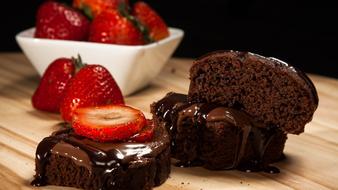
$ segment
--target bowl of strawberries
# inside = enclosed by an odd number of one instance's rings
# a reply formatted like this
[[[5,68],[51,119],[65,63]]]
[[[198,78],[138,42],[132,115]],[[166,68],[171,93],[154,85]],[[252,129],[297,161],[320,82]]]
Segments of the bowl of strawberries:
[[[22,31],[16,35],[16,40],[26,56],[31,62],[41,76],[52,61],[60,57],[69,57],[79,55],[89,64],[99,64],[105,67],[113,76],[120,88],[123,95],[128,95],[146,86],[153,79],[158,75],[181,41],[183,37],[184,33],[181,29],[168,27],[158,13],[147,4],[141,1],[132,4],[127,0],[74,0],[72,6],[67,5],[54,1],[47,1],[40,5],[37,12],[35,27]]]

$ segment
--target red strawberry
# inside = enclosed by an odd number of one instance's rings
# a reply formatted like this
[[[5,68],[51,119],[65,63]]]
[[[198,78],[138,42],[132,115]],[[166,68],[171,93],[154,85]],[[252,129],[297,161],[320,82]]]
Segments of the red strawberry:
[[[32,103],[35,108],[40,110],[52,112],[59,112],[60,106],[61,101],[63,96],[66,85],[70,79],[71,79],[75,72],[75,67],[72,59],[64,58],[59,58],[54,61],[49,65],[41,79],[39,85],[34,94],[32,98]]]
[[[109,10],[118,9],[119,5],[122,3],[128,6],[129,5],[129,1],[127,0],[73,0],[73,7],[77,8],[84,11],[90,18],[93,18],[102,12]]]
[[[132,22],[125,17],[120,14],[118,10],[107,11],[103,12],[95,17],[92,23],[90,28],[89,41],[95,42],[106,43],[116,44],[131,45],[139,45],[144,44],[142,33],[138,29]]]
[[[86,40],[88,36],[89,27],[89,23],[88,19],[79,12],[72,8],[60,3],[52,1],[47,1],[40,6],[37,13],[36,26],[35,37],[40,38],[58,39],[69,40]]]
[[[146,126],[143,127],[141,131],[140,131],[136,134],[129,138],[130,140],[138,142],[145,142],[151,140],[153,136],[154,132],[154,128],[155,128],[154,124],[152,120],[147,120],[147,122]]]
[[[87,137],[97,141],[103,142],[110,141],[116,141],[127,140],[131,136],[141,130],[146,124],[146,120],[142,112],[136,109],[123,105],[107,105],[105,106],[95,107],[79,108],[75,110],[73,117],[72,126],[75,132],[79,135]]]
[[[160,16],[148,5],[144,2],[140,1],[135,3],[133,9],[133,13],[132,13],[138,20],[138,21],[148,29],[150,39],[157,41],[158,41],[169,36],[169,32],[168,28],[166,24]]]
[[[72,118],[73,113],[76,108],[81,107],[95,106],[111,104],[124,104],[123,97],[119,88],[114,79],[107,69],[102,66],[98,65],[86,65],[71,79],[67,85],[65,92],[64,97],[61,103],[60,110],[62,118],[66,121],[70,122]]]

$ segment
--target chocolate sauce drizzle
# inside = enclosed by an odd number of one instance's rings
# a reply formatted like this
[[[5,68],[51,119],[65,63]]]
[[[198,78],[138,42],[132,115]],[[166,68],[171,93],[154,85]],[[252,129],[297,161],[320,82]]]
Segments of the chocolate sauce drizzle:
[[[236,131],[239,143],[237,143],[236,152],[232,163],[223,169],[238,169],[242,171],[264,171],[270,173],[279,173],[279,169],[275,167],[262,164],[265,152],[271,141],[275,135],[278,129],[275,127],[262,127],[252,122],[250,117],[246,114],[244,112],[225,107],[218,104],[194,103],[187,101],[187,96],[182,94],[172,93],[173,92],[167,94],[164,98],[155,104],[156,115],[163,118],[163,121],[166,122],[167,128],[170,132],[171,136],[171,148],[174,153],[176,149],[175,139],[175,135],[177,127],[181,123],[177,121],[179,113],[185,117],[189,117],[193,120],[193,125],[199,128],[205,127],[207,122],[213,122],[212,120],[208,119],[213,110],[220,109],[220,113],[215,113],[212,117],[217,118],[227,122],[234,126],[237,126]],[[242,159],[244,156],[246,148],[249,144],[252,146],[255,154],[254,159],[243,162]],[[200,160],[194,160],[187,163],[178,162],[176,166],[184,167],[189,166],[194,166],[198,163],[203,164]],[[201,139],[201,134],[199,134],[199,139]]]
[[[187,104],[187,97],[186,95],[177,93],[169,92],[165,97],[156,103],[155,107],[155,111],[157,116],[161,116],[161,117],[165,123],[166,122],[167,126],[166,126],[170,136],[171,140],[170,139],[171,145],[171,149],[172,153],[176,149],[175,138],[174,134],[176,134],[176,128],[177,130],[176,121],[178,116],[178,112],[182,110],[182,109],[190,106],[190,104]]]
[[[51,147],[55,146],[59,141],[58,139],[51,137],[46,137],[43,141],[46,143],[39,143],[39,144],[36,151],[36,173],[35,178],[31,183],[31,185],[36,186],[42,186],[46,185],[45,172],[46,167],[45,167],[47,163],[51,153],[50,152]]]
[[[156,130],[152,141],[143,143],[126,142],[114,143],[101,143],[76,135],[71,128],[58,131],[52,134],[52,136],[44,138],[39,144],[36,151],[36,173],[35,178],[30,184],[34,186],[42,186],[47,185],[47,180],[45,174],[46,167],[49,162],[49,159],[52,153],[57,154],[64,155],[65,152],[71,159],[74,154],[76,159],[85,160],[91,160],[82,164],[91,169],[90,171],[102,176],[104,182],[103,185],[109,189],[116,188],[114,183],[109,183],[109,177],[115,174],[115,172],[120,172],[127,169],[131,161],[135,160],[139,161],[143,157],[155,157],[163,151],[169,143],[169,138],[165,130]],[[71,145],[72,150],[59,148],[59,152],[53,152],[55,145],[61,146],[66,145]],[[78,154],[79,151],[84,152],[84,154]]]

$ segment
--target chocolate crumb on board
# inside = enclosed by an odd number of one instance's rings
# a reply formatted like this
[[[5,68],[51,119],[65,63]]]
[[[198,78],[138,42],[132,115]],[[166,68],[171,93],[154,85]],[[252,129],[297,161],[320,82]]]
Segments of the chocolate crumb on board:
[[[172,68],[171,71],[171,73],[174,73],[172,74],[176,73],[176,69],[174,68]]]

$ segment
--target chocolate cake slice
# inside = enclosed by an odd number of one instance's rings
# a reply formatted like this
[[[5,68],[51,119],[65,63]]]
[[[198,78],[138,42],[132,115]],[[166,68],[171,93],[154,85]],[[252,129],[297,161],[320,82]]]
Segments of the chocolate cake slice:
[[[299,134],[303,132],[305,124],[311,121],[318,104],[318,99],[315,87],[307,76],[302,72],[296,68],[284,62],[274,58],[268,58],[255,54],[247,52],[229,51],[220,51],[208,54],[194,61],[190,71],[190,77],[191,81],[189,91],[189,101],[196,102],[218,103],[227,107],[243,110],[255,120],[255,122],[262,123],[266,126],[275,126],[287,133]]]
[[[200,165],[206,168],[214,170],[227,169],[236,169],[255,171],[279,172],[277,169],[268,165],[279,160],[283,157],[283,150],[287,135],[278,128],[272,126],[268,128],[260,123],[256,123],[249,115],[242,111],[225,107],[219,104],[209,103],[201,103],[189,102],[186,95],[174,93],[168,93],[164,98],[156,102],[151,105],[151,110],[156,125],[165,125],[169,131],[171,138],[171,156],[180,161],[176,164],[183,166]]]
[[[164,127],[157,126],[154,132],[154,136],[151,141],[143,143],[128,142],[114,143],[103,143],[94,141],[87,138],[76,135],[71,128],[58,131],[53,134],[49,137],[45,138],[39,143],[36,153],[36,174],[32,185],[36,186],[51,185],[67,186],[88,189],[94,189],[139,190],[148,190],[163,183],[168,177],[170,172],[170,143],[168,134]]]
[[[266,171],[274,174],[279,170],[269,165],[284,157],[283,152],[288,133],[298,134],[304,131],[304,125],[310,121],[318,104],[318,97],[314,86],[308,77],[302,72],[286,63],[274,58],[267,58],[253,53],[232,51],[218,51],[206,55],[196,60],[190,70],[190,77],[191,81],[188,96],[182,94],[172,93],[167,94],[164,98],[152,104],[151,111],[156,125],[165,125],[169,132],[171,139],[171,156],[179,160],[179,164],[184,166],[199,165],[209,169],[234,169],[254,171]]]

